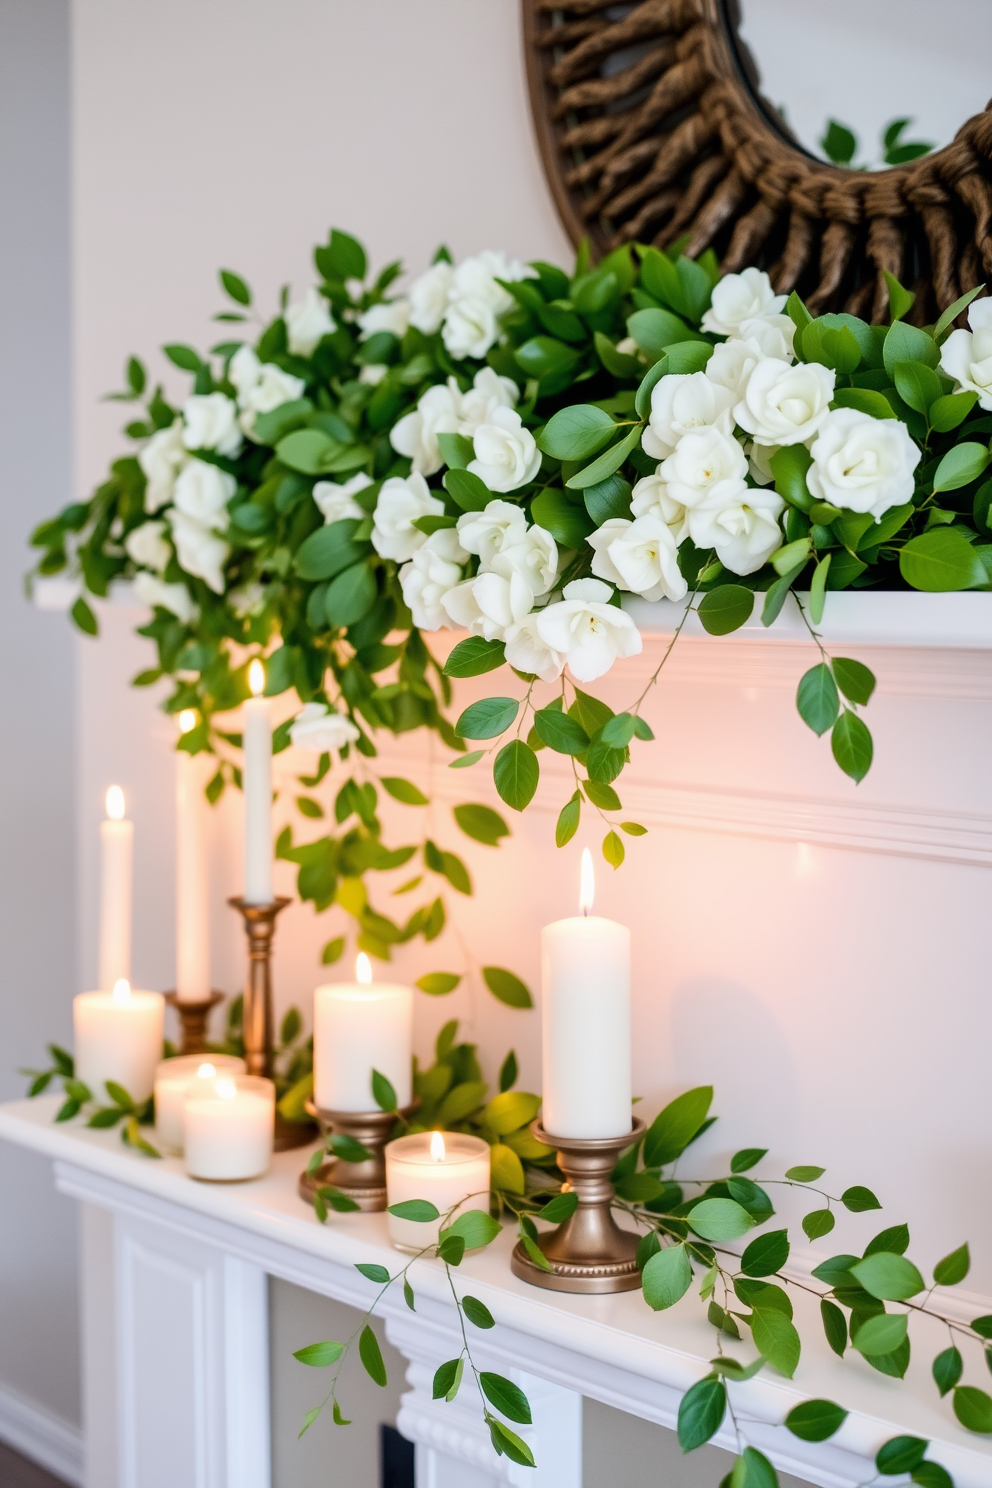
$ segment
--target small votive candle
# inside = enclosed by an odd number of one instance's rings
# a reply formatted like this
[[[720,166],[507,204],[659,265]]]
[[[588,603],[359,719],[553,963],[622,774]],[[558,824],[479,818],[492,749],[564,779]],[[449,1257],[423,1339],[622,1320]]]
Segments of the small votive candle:
[[[253,1076],[223,1076],[213,1080],[194,1081],[186,1093],[183,1105],[183,1145],[186,1171],[193,1178],[214,1181],[239,1181],[261,1176],[268,1170],[273,1149],[275,1105],[275,1086],[271,1080]]]
[[[112,991],[95,991],[78,994],[73,1000],[75,1077],[88,1087],[94,1099],[104,1105],[108,1101],[106,1081],[116,1082],[140,1105],[152,1094],[156,1068],[162,1057],[164,1030],[164,999],[160,993],[131,989],[126,980],[120,978]]]
[[[163,1061],[156,1068],[154,1085],[155,1125],[160,1145],[178,1154],[183,1151],[183,1107],[187,1090],[198,1081],[246,1074],[245,1060],[234,1056],[204,1053],[196,1055],[177,1056]]]
[[[437,1242],[440,1229],[455,1217],[454,1210],[459,1207],[488,1209],[490,1185],[490,1146],[482,1139],[460,1133],[432,1131],[406,1135],[386,1144],[385,1151],[388,1206],[412,1199],[423,1199],[432,1202],[440,1212],[440,1219],[427,1222],[407,1220],[388,1213],[388,1232],[394,1246],[404,1251],[418,1251]]]

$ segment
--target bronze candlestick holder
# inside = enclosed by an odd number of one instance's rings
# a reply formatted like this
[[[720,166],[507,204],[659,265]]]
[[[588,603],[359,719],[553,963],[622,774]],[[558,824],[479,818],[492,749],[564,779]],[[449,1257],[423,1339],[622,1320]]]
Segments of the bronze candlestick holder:
[[[167,1004],[176,1011],[180,1026],[180,1055],[190,1055],[206,1052],[209,1017],[213,1008],[224,1000],[224,994],[216,991],[210,993],[207,998],[194,1001],[180,1000],[174,990],[164,994]]]
[[[530,1127],[537,1141],[558,1149],[557,1163],[567,1179],[566,1189],[578,1194],[578,1209],[555,1230],[540,1236],[537,1243],[552,1269],[547,1272],[534,1262],[520,1243],[514,1249],[511,1262],[512,1273],[530,1284],[557,1291],[588,1294],[610,1293],[638,1289],[641,1277],[635,1259],[640,1236],[618,1227],[610,1206],[615,1192],[610,1176],[622,1152],[641,1139],[645,1131],[644,1122],[634,1119],[630,1132],[621,1137],[598,1139],[563,1138],[547,1133],[537,1120]]]
[[[384,1149],[391,1136],[399,1115],[405,1122],[420,1104],[416,1101],[398,1112],[379,1110],[363,1113],[329,1111],[317,1107],[309,1101],[305,1108],[316,1118],[326,1144],[333,1135],[345,1136],[359,1143],[368,1155],[358,1160],[351,1160],[332,1155],[314,1173],[302,1172],[298,1185],[299,1195],[311,1207],[317,1188],[332,1186],[354,1201],[362,1212],[381,1212],[387,1208],[387,1197]]]

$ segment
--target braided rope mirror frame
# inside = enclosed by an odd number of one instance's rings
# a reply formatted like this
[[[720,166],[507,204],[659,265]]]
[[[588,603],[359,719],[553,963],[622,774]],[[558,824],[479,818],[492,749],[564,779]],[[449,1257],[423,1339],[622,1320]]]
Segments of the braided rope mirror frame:
[[[992,275],[992,106],[965,123],[949,146],[907,165],[866,173],[833,166],[808,155],[760,93],[757,70],[738,32],[738,0],[639,0],[622,8],[613,0],[523,0],[524,34],[531,102],[541,153],[559,212],[574,242],[588,236],[599,253],[633,240],[665,247],[679,239],[691,257],[713,246],[726,273],[753,264],[767,269],[777,292],[798,291],[814,314],[843,310],[877,322],[888,318],[887,270],[917,293],[909,321],[929,324],[961,294]]]

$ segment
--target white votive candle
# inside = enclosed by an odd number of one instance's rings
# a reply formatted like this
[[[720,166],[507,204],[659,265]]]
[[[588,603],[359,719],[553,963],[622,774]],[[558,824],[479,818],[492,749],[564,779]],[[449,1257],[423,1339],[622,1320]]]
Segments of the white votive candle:
[[[199,1080],[215,1080],[218,1076],[227,1077],[240,1075],[246,1072],[245,1060],[234,1056],[204,1053],[164,1059],[156,1068],[154,1086],[155,1126],[160,1145],[176,1153],[181,1153],[183,1146],[183,1107],[187,1090]]]
[[[630,1008],[630,933],[627,926],[590,914],[594,891],[591,856],[586,848],[582,860],[582,916],[551,923],[542,930],[542,1126],[551,1135],[589,1139],[621,1136],[632,1128],[632,1098]]]
[[[101,847],[101,877],[98,985],[109,993],[121,979],[131,981],[132,894],[133,890],[133,823],[125,818],[125,798],[120,786],[113,785],[107,790],[105,804],[106,818],[100,825]]]
[[[130,989],[127,981],[120,979],[112,992],[100,990],[78,994],[73,1000],[75,1074],[89,1089],[94,1099],[105,1105],[108,1101],[106,1081],[117,1082],[139,1105],[152,1094],[156,1067],[163,1056],[164,1000],[160,993]]]
[[[244,760],[243,787],[245,810],[245,876],[244,899],[247,904],[269,904],[273,901],[271,818],[272,788],[272,727],[268,700],[264,698],[265,674],[262,662],[256,658],[249,666],[249,683],[253,696],[245,702],[243,710],[243,746]]]
[[[437,1242],[440,1229],[455,1217],[455,1208],[480,1208],[488,1211],[490,1183],[490,1147],[483,1139],[460,1133],[432,1131],[407,1135],[388,1143],[385,1148],[387,1200],[389,1206],[413,1199],[429,1200],[438,1209],[441,1219],[425,1222],[407,1220],[388,1213],[388,1230],[391,1241],[398,1249],[418,1251]]]
[[[185,1168],[189,1175],[200,1180],[231,1181],[250,1179],[264,1174],[269,1166],[273,1149],[275,1102],[275,1087],[272,1081],[256,1076],[225,1076],[214,1080],[196,1081],[186,1092],[183,1107],[183,1139]]]
[[[205,1001],[211,994],[207,830],[207,805],[203,790],[216,761],[207,753],[192,755],[181,748],[176,753],[176,993],[178,1002]],[[189,709],[180,711],[179,726],[183,734],[190,733],[197,723],[197,714]]]
[[[413,990],[406,985],[372,982],[371,965],[365,953],[360,953],[356,963],[356,982],[321,985],[314,993],[314,1099],[320,1110],[347,1112],[369,1112],[378,1109],[372,1090],[372,1073],[374,1069],[391,1081],[400,1109],[410,1104],[412,1093],[412,1040]]]

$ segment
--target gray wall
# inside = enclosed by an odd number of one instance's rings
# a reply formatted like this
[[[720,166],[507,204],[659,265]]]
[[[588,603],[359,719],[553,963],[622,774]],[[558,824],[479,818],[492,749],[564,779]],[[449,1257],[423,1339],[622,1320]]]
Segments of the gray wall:
[[[63,616],[36,612],[24,599],[20,577],[29,561],[25,541],[32,526],[70,499],[70,360],[69,9],[67,0],[0,0],[0,451],[0,477],[4,538],[0,546],[0,628],[3,634],[3,738],[0,760],[0,1100],[24,1094],[17,1066],[38,1064],[46,1039],[71,1040],[70,999],[75,988],[74,705],[73,641]],[[78,1392],[74,1205],[53,1193],[49,1164],[0,1144],[0,1389],[11,1388],[66,1420],[78,1421]]]

